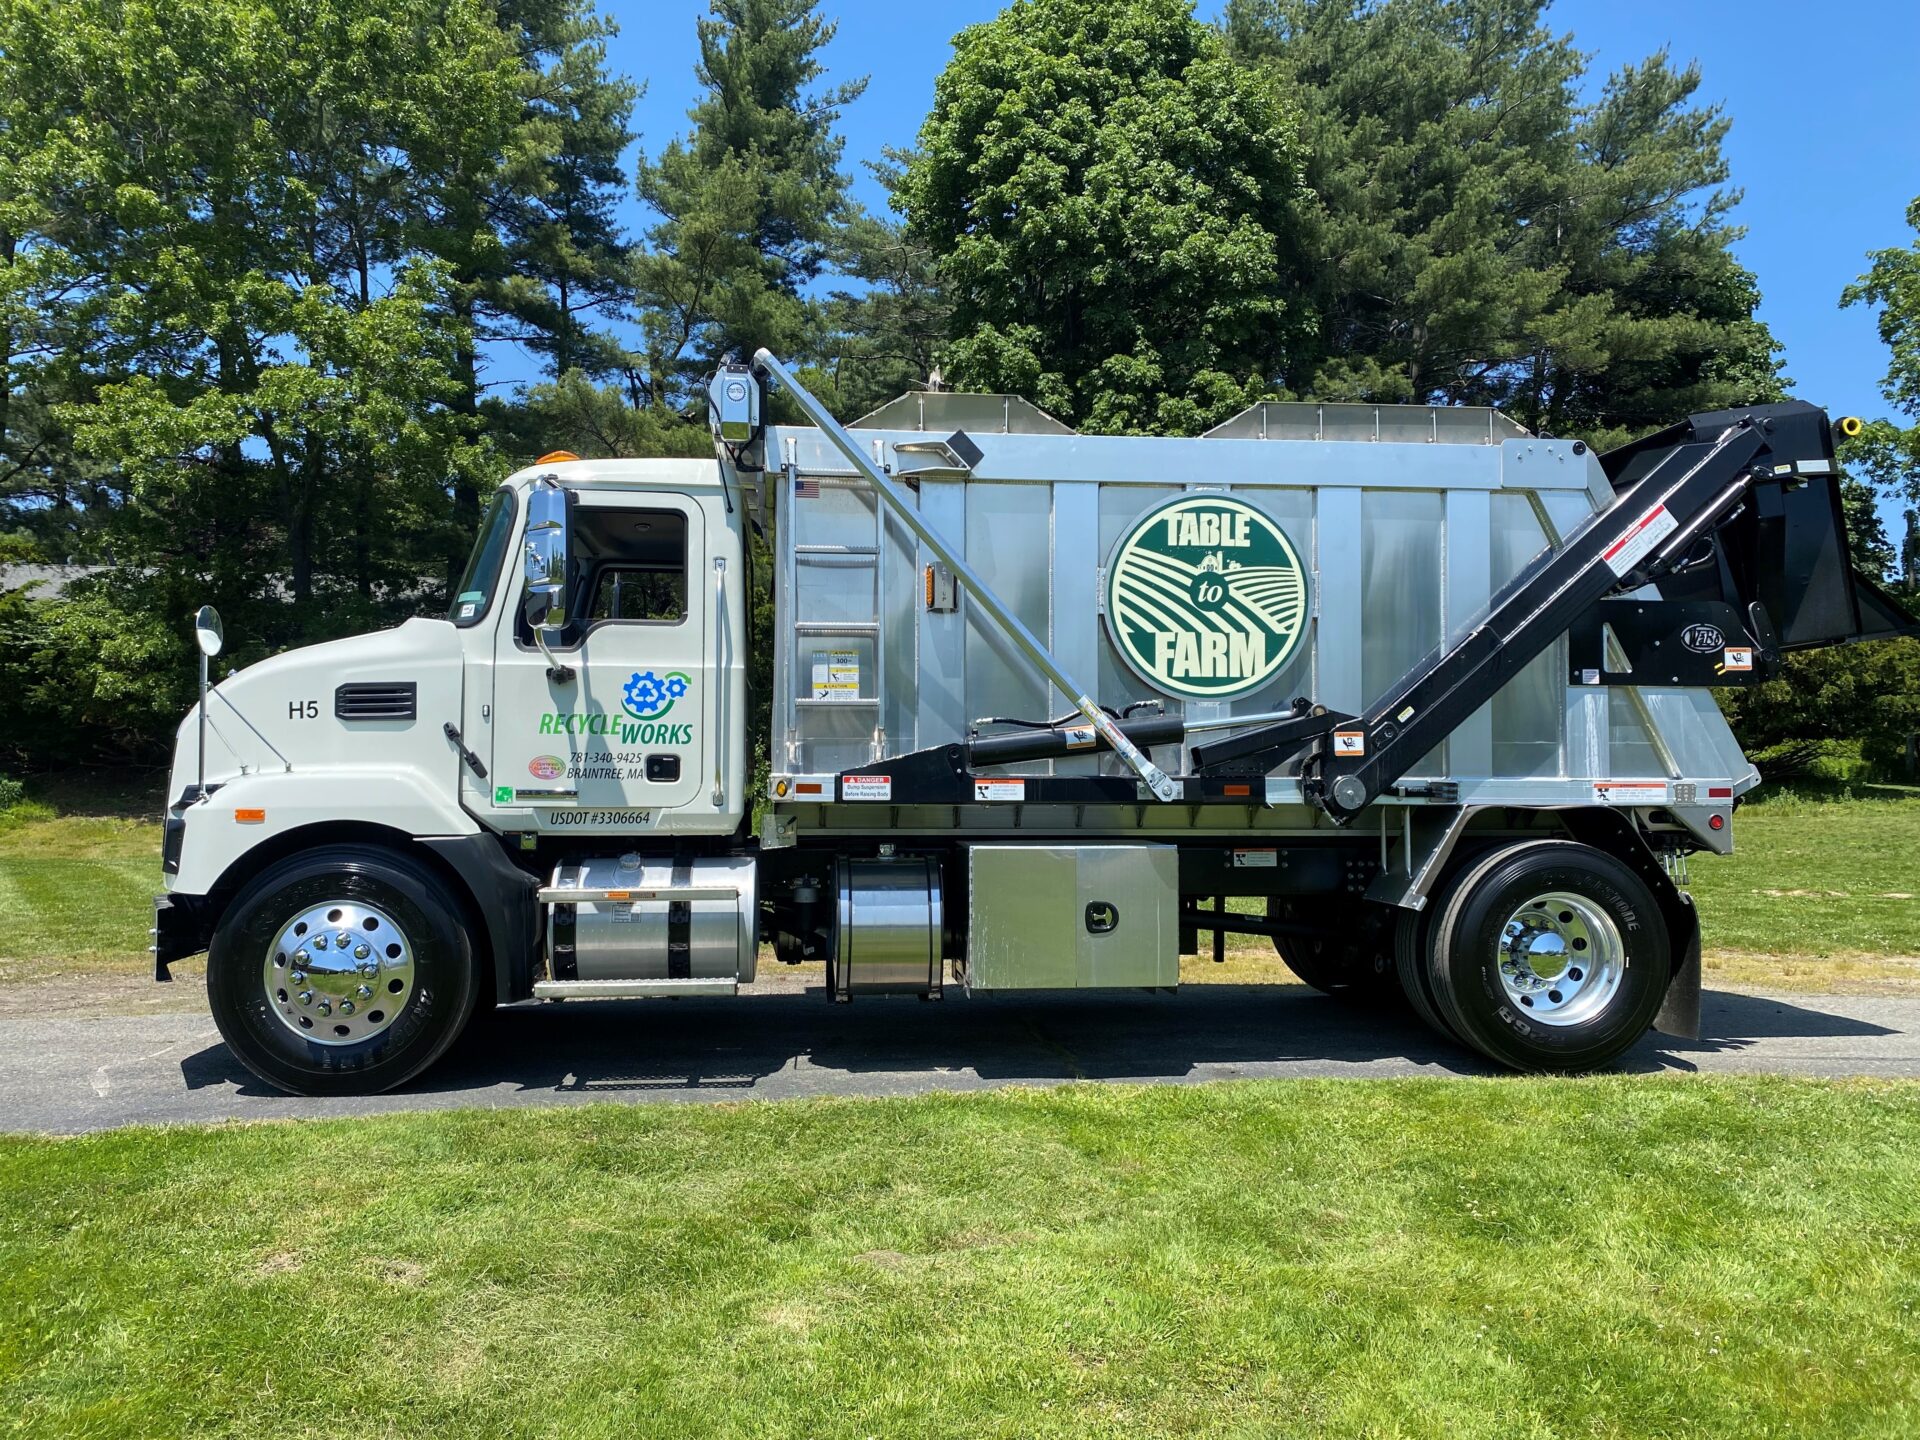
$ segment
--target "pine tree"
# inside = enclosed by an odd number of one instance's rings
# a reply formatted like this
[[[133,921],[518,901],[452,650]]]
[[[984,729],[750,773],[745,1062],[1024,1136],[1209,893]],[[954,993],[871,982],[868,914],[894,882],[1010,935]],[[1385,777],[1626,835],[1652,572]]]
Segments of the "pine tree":
[[[643,314],[646,352],[628,380],[636,401],[657,405],[677,404],[722,354],[764,345],[789,353],[802,346],[813,321],[803,290],[825,269],[838,228],[848,219],[847,180],[839,168],[843,144],[833,130],[841,109],[864,92],[864,79],[812,92],[824,73],[817,52],[832,39],[836,26],[817,15],[815,0],[712,0],[710,15],[699,22],[699,79],[706,93],[688,114],[694,128],[640,170],[639,192],[660,217],[631,268],[632,284]]]
[[[1584,56],[1543,24],[1544,0],[1394,0],[1361,8],[1340,0],[1230,0],[1225,28],[1236,55],[1275,76],[1306,112],[1309,287],[1319,327],[1288,372],[1289,388],[1308,398],[1494,404],[1531,426],[1608,445],[1694,410],[1774,398],[1782,391],[1771,334],[1754,316],[1758,287],[1733,256],[1723,116],[1693,104],[1700,77],[1657,56],[1612,76],[1596,104],[1580,102]]]

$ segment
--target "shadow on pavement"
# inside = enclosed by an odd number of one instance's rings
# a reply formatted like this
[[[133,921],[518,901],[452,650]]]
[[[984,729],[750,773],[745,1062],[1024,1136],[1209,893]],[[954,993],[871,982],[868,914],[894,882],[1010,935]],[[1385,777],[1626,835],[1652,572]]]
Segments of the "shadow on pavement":
[[[818,991],[709,1000],[577,1002],[512,1009],[480,1016],[446,1058],[402,1093],[449,1096],[494,1091],[621,1095],[643,1092],[748,1092],[804,1062],[810,1073],[781,1092],[872,1091],[871,1083],[838,1084],[838,1077],[894,1077],[902,1088],[939,1088],[943,1076],[977,1082],[1180,1079],[1202,1068],[1221,1079],[1240,1071],[1270,1075],[1296,1063],[1307,1073],[1386,1062],[1430,1073],[1469,1075],[1501,1072],[1400,1009],[1346,1005],[1297,986],[1207,985],[1168,995],[1138,993],[967,998],[956,993],[939,1003],[881,997],[833,1006]],[[1701,1040],[1648,1036],[1617,1067],[1627,1071],[1693,1070],[1688,1056],[1742,1050],[1761,1038],[1890,1035],[1884,1027],[1771,998],[1710,991],[1704,998]],[[244,1094],[274,1095],[217,1043],[180,1062],[187,1089],[233,1084]]]

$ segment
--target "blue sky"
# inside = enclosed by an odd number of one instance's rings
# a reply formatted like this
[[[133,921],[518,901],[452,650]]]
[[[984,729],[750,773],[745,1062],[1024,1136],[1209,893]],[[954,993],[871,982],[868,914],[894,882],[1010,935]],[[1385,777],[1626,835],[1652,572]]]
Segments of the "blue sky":
[[[1797,393],[1840,414],[1883,413],[1877,386],[1887,360],[1867,310],[1838,310],[1838,293],[1862,270],[1867,249],[1907,243],[1904,208],[1920,191],[1920,4],[1913,0],[1833,0],[1818,7],[1777,0],[1559,0],[1548,21],[1593,55],[1594,77],[1666,47],[1677,61],[1698,60],[1704,74],[1699,98],[1723,105],[1734,124],[1726,147],[1734,184],[1745,192],[1736,219],[1750,231],[1737,249],[1760,280],[1765,318],[1783,343]],[[823,13],[840,19],[839,33],[825,54],[833,80],[870,76],[867,94],[847,111],[842,126],[850,170],[888,146],[911,144],[956,31],[1001,9],[993,0],[959,0],[917,5],[891,0],[824,0]],[[623,28],[610,53],[611,66],[648,85],[634,121],[644,147],[653,151],[686,128],[685,112],[696,97],[694,20],[707,9],[704,0],[601,0]],[[858,194],[876,207],[882,194],[862,173]],[[1200,0],[1203,19],[1218,12],[1214,0]],[[635,202],[630,219],[638,227],[645,219]]]

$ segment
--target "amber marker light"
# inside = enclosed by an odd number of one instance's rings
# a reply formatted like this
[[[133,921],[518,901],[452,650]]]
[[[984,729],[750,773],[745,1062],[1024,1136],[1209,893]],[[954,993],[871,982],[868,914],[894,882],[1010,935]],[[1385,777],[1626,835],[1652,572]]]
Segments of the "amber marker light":
[[[247,824],[257,824],[264,823],[266,818],[266,811],[261,808],[235,808],[234,817],[236,823]]]
[[[544,454],[535,461],[535,465],[544,465],[578,461],[581,457],[571,451],[563,450],[556,450]]]

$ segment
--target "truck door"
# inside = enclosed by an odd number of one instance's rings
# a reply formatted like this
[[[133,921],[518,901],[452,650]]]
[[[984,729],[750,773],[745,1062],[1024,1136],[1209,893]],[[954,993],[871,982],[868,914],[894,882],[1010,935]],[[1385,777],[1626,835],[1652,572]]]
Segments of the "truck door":
[[[570,506],[569,623],[552,658],[575,672],[571,679],[556,678],[519,610],[499,626],[495,666],[492,774],[494,810],[531,811],[542,829],[616,830],[670,825],[669,811],[714,808],[703,783],[711,781],[717,737],[712,731],[716,687],[722,680],[710,634],[715,622],[698,579],[710,569],[704,513],[694,498],[668,492],[601,491],[575,490]]]

